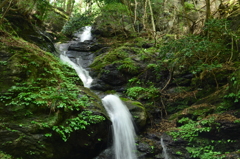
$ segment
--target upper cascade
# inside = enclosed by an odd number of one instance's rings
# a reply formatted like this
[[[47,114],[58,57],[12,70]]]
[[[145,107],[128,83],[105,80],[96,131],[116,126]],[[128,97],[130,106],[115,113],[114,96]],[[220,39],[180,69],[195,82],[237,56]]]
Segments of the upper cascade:
[[[92,38],[91,31],[92,27],[90,26],[85,26],[83,31],[81,35],[80,33],[80,42],[84,42],[86,40],[91,40]]]
[[[79,77],[82,81],[84,85],[84,87],[90,88],[93,80],[91,76],[90,76],[88,71],[87,70],[82,67],[84,66],[82,66],[79,58],[75,59],[77,60],[77,63],[75,63],[71,60],[70,59],[66,54],[66,53],[68,50],[69,45],[62,43],[64,44],[61,44],[57,45],[57,47],[61,53],[60,58],[62,61],[70,66],[75,70]],[[90,40],[92,39],[91,30],[92,27],[90,26],[86,26],[83,31],[82,33],[78,33],[77,35],[82,43],[84,41],[86,40]]]

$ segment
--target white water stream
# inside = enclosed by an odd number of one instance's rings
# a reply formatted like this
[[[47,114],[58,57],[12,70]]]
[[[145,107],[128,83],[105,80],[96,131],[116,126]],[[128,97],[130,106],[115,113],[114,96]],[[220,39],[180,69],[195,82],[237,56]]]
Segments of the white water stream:
[[[91,40],[92,38],[91,31],[92,27],[90,26],[85,26],[85,27],[82,34],[80,36],[80,41],[83,42],[86,40]]]
[[[60,55],[60,59],[65,63],[72,67],[74,70],[75,68],[75,70],[79,77],[82,81],[84,85],[84,87],[90,88],[91,84],[93,80],[91,76],[90,76],[88,71],[86,70],[81,66],[80,59],[77,59],[77,64],[71,61],[67,55],[66,54],[66,50],[62,50],[61,49],[61,47],[59,47],[61,52],[62,51],[64,53]],[[91,28],[90,26],[86,26],[84,29],[82,34],[78,35],[80,39],[81,43],[82,42],[86,40],[90,40],[92,38],[91,35]],[[62,48],[63,49],[65,49],[65,47]]]
[[[113,141],[114,141],[113,145],[114,149],[115,159],[136,159],[136,153],[135,136],[135,132],[132,120],[132,117],[128,109],[123,103],[118,96],[114,95],[106,95],[102,100],[104,106],[107,111],[112,122],[113,128]],[[75,69],[78,75],[82,81],[85,87],[91,88],[90,87],[93,80],[89,75],[88,71],[85,70],[81,65],[81,59],[77,59],[77,61],[78,65],[73,62],[65,55],[67,50],[63,50],[59,50],[65,53],[61,55],[60,54],[60,59]],[[91,34],[91,27],[85,27],[85,28],[81,34],[77,36],[79,37],[81,42],[92,39]],[[62,47],[64,48],[66,49],[66,47]]]
[[[171,159],[168,154],[167,152],[167,148],[163,140],[163,138],[161,138],[161,145],[163,149],[162,154],[164,158],[165,159]]]
[[[90,88],[91,84],[93,80],[91,76],[90,76],[88,71],[87,71],[80,65],[78,65],[73,62],[64,54],[62,55],[60,55],[60,59],[65,63],[69,65],[74,69],[75,69],[75,70],[79,77],[82,81],[84,85],[84,87]]]
[[[111,118],[113,129],[113,144],[115,155],[115,159],[135,159],[137,158],[135,152],[136,154],[135,136],[135,132],[134,127],[132,121],[132,117],[128,109],[123,103],[118,96],[114,95],[106,95],[102,100],[104,106],[108,113],[110,118]]]

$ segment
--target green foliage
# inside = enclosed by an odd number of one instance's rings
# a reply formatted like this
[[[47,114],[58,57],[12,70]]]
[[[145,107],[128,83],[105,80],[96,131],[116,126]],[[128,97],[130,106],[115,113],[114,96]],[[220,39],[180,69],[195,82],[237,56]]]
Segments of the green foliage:
[[[135,73],[138,71],[138,67],[134,61],[129,56],[128,50],[129,51],[131,50],[124,46],[122,47],[120,47],[113,50],[104,54],[102,54],[95,58],[92,64],[91,63],[91,68],[92,68],[97,71],[102,71],[102,67],[103,68],[108,65],[113,64],[117,64],[119,70],[131,73]]]
[[[205,32],[208,32],[207,36],[192,35],[184,37],[180,39],[175,40],[171,40],[160,48],[160,57],[167,59],[172,65],[182,70],[186,70],[190,71],[194,74],[198,74],[205,71],[209,72],[213,72],[213,71],[222,67],[224,63],[228,63],[233,57],[234,50],[230,49],[229,45],[232,45],[231,42],[224,40],[232,37],[232,30],[228,29],[226,20],[209,20],[206,24],[204,28]]]
[[[179,127],[177,131],[170,131],[169,134],[176,140],[179,138],[181,138],[187,141],[188,141],[188,147],[186,148],[191,155],[192,158],[211,159],[223,158],[226,156],[222,155],[226,152],[222,152],[218,150],[216,150],[216,146],[218,146],[221,144],[226,144],[232,142],[236,142],[234,141],[229,139],[213,140],[206,139],[202,137],[202,134],[206,134],[216,130],[217,129],[218,129],[219,124],[215,121],[214,117],[210,117],[202,120],[194,121],[188,118],[189,117],[184,117],[177,122],[183,125]]]
[[[237,108],[240,101],[240,97],[239,82],[239,71],[236,71],[230,76],[229,81],[230,79],[229,84],[229,86],[225,89],[227,90],[227,94],[224,97],[225,101],[224,102],[225,106],[226,104],[225,109],[228,109],[226,110]],[[229,107],[226,107],[227,106]]]
[[[12,159],[14,158],[10,155],[3,153],[5,152],[0,151],[0,158],[3,159]]]
[[[2,65],[6,66],[7,65],[7,61],[0,61],[0,65]]]
[[[81,28],[85,26],[90,25],[93,23],[94,19],[97,14],[97,12],[85,11],[87,12],[82,13],[78,13],[72,16],[69,20],[63,27],[62,32],[67,35],[70,35]]]
[[[229,21],[228,21],[225,19],[210,19],[205,23],[204,30],[204,31],[208,33],[208,38],[212,40],[213,41],[220,41],[225,40],[220,38],[228,38],[230,35],[232,31],[229,28],[228,30],[229,25]]]
[[[87,125],[95,124],[106,119],[95,112],[91,112],[86,110],[88,106],[92,104],[93,100],[92,95],[79,85],[83,84],[73,69],[62,63],[55,57],[51,54],[43,51],[34,45],[32,45],[19,38],[12,38],[10,39],[4,39],[12,42],[11,48],[9,49],[12,54],[11,59],[6,62],[3,62],[4,66],[6,64],[9,69],[14,72],[18,78],[14,78],[15,81],[11,87],[0,95],[0,112],[5,121],[18,119],[23,120],[32,120],[31,125],[32,126],[39,130],[44,130],[46,137],[51,137],[54,133],[50,130],[53,130],[61,135],[62,138],[65,142],[72,132],[78,130],[85,129]],[[44,119],[40,118],[32,119],[39,115],[44,117]],[[33,155],[35,152],[28,151],[29,155]],[[9,131],[14,131],[7,127],[3,128]],[[25,124],[19,123],[18,126],[22,127]],[[6,114],[2,112],[8,112]]]
[[[129,72],[134,74],[134,73],[138,72],[138,68],[134,62],[131,58],[125,58],[124,61],[119,62],[120,63],[120,66],[117,68],[120,70],[124,70],[125,72]],[[118,63],[118,62],[114,62],[114,63]]]
[[[141,99],[152,99],[152,100],[159,97],[160,95],[159,89],[158,89],[152,85],[153,86],[151,86],[147,88],[136,86],[137,87],[132,87],[128,88],[126,92],[127,96],[131,97],[132,99],[136,99],[140,100]]]
[[[184,2],[184,6],[187,12],[188,11],[193,10],[195,8],[194,4],[188,2]]]
[[[74,132],[74,131],[86,129],[87,126],[91,124],[95,124],[103,121],[106,119],[102,116],[93,114],[93,112],[89,111],[82,111],[77,117],[71,118],[66,121],[63,125],[57,126],[53,126],[53,128],[52,129],[58,133],[62,138],[65,141],[65,143],[70,136],[70,133]]]
[[[20,0],[22,1],[18,1],[14,4],[19,10],[23,15],[32,14],[32,12],[35,12],[34,17],[35,15],[38,19],[43,20],[46,18],[46,13],[50,7],[50,5],[48,1],[46,0],[40,0],[42,1],[34,0]]]
[[[120,33],[124,33],[126,37],[128,37],[127,33],[125,31],[125,27],[128,27],[130,30],[131,26],[129,27],[129,26],[131,22],[131,17],[129,16],[129,12],[128,7],[121,3],[108,3],[108,4],[101,8],[101,14],[96,21],[98,23],[98,27],[101,29],[105,30],[110,31],[110,34],[114,33],[115,34]]]
[[[120,3],[122,1],[118,0],[95,0],[99,2],[104,2],[106,4],[116,3]],[[85,2],[90,3],[92,1],[88,0],[85,0]]]

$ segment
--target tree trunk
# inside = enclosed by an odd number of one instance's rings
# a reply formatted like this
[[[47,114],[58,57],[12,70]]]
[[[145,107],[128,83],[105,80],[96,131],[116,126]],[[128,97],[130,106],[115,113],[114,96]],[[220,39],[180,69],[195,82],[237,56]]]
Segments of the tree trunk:
[[[208,21],[209,17],[210,19],[211,14],[210,1],[211,0],[205,0],[206,2],[206,21]]]
[[[135,6],[134,11],[134,26],[136,24],[137,16],[137,7],[138,3],[137,0],[134,0],[135,2],[134,8]]]
[[[74,8],[75,2],[75,0],[72,0],[71,8],[70,9],[70,13],[72,14]]]
[[[147,12],[147,4],[148,0],[145,0],[144,7],[144,12],[142,21],[143,25],[143,30],[146,30],[146,26]]]
[[[62,7],[65,12],[66,10],[66,0],[63,0],[63,7]]]
[[[154,38],[156,37],[156,29],[154,19],[154,15],[152,10],[151,1],[149,0],[148,1],[150,12],[152,25],[152,29]]]
[[[70,15],[71,15],[71,11],[72,5],[73,0],[69,0],[67,1],[67,5],[66,12]]]

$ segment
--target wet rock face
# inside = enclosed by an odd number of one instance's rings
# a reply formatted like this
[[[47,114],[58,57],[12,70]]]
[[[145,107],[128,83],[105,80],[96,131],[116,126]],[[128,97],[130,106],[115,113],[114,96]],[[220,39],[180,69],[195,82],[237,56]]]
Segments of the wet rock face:
[[[109,65],[104,67],[103,69],[104,71],[101,75],[100,79],[106,83],[111,85],[116,86],[122,85],[127,82],[127,79],[125,75],[120,72],[117,68],[117,65],[115,64],[113,65]]]
[[[136,129],[138,130],[142,130],[146,125],[147,119],[147,115],[146,111],[144,107],[140,102],[132,101],[124,101],[124,103],[128,108],[133,117],[133,120],[136,125]]]
[[[113,151],[111,146],[110,148],[108,148],[102,152],[96,157],[93,159],[113,159],[114,157]]]
[[[94,51],[101,49],[103,46],[101,44],[93,43],[92,41],[88,40],[87,41],[74,43],[69,46],[68,50],[81,51],[85,52]]]
[[[25,40],[34,44],[40,47],[42,50],[50,52],[55,52],[55,48],[53,44],[53,36],[52,36],[46,32],[45,31],[43,27],[37,27],[36,28],[37,23],[39,26],[41,26],[37,20],[34,21],[34,19],[29,20],[28,17],[26,17],[17,12],[11,11],[12,12],[8,13],[6,18],[7,18],[14,28],[14,32],[15,30],[17,34]],[[32,22],[29,21],[33,20],[32,21]]]
[[[88,66],[92,63],[94,56],[94,54],[90,52],[86,52],[72,51],[67,51],[66,55],[75,63],[81,65],[83,68],[88,69]]]

